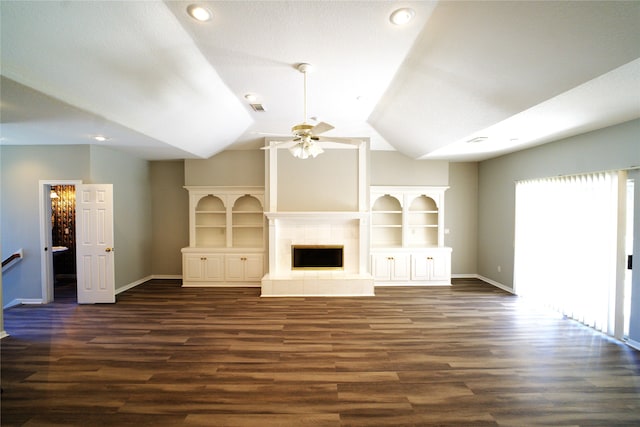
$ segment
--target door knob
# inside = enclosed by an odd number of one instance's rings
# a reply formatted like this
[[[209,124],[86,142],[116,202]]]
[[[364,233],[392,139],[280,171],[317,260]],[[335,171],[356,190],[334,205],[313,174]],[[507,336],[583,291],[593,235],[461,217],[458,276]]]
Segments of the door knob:
[[[105,252],[111,252],[115,249],[113,248],[111,248],[107,247],[106,249],[105,247]]]

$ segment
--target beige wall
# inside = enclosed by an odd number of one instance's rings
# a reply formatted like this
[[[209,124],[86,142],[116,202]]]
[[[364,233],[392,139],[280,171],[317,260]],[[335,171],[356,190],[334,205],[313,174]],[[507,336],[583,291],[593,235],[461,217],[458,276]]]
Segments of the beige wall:
[[[640,119],[625,123],[485,161],[480,163],[479,168],[478,216],[479,220],[478,251],[478,273],[509,288],[513,287],[514,235],[515,219],[515,184],[517,180],[609,170],[623,169],[640,165]],[[502,267],[499,273],[497,266]]]
[[[184,183],[185,169],[184,161],[178,160],[176,161],[156,161],[150,163],[152,218],[152,234],[151,269],[154,275],[163,276],[178,276],[182,274],[181,256],[180,249],[189,245],[188,214],[188,192],[183,187]]]
[[[10,304],[17,299],[42,299],[39,199],[39,180],[82,180],[89,183],[90,175],[90,146],[0,146],[0,208],[2,212],[0,219],[0,234],[3,260],[21,247],[24,252],[24,259],[3,274],[3,304]]]
[[[39,202],[39,180],[81,180],[85,183],[108,183],[114,186],[114,216],[115,282],[116,290],[151,275],[150,251],[151,243],[151,220],[150,185],[148,171],[148,162],[109,148],[88,145],[60,146],[33,145],[29,146],[1,146],[1,231],[3,258],[23,247],[25,259],[6,272],[3,278],[3,303],[10,304],[17,299],[32,299],[37,300],[42,298]]]
[[[303,160],[295,158],[286,150],[278,150],[278,211],[358,211],[358,151],[349,149],[335,149],[326,151],[316,158]]]
[[[370,157],[370,181],[371,185],[379,186],[386,185],[417,185],[446,186],[449,182],[449,164],[447,161],[435,160],[416,160],[394,151],[372,151]]]
[[[261,150],[229,150],[218,154],[208,159],[189,159],[185,160],[185,172],[184,185],[191,186],[264,186],[265,172],[265,151]]]
[[[445,229],[450,231],[445,236],[445,245],[453,248],[452,253],[452,271],[454,275],[475,275],[477,271],[478,203],[478,164],[474,162],[468,163],[449,163],[449,188],[445,194]]]
[[[373,185],[382,185],[451,186],[446,194],[445,225],[451,232],[445,236],[445,244],[452,247],[452,271],[454,275],[475,274],[477,270],[477,163],[451,163],[444,161],[415,160],[396,152],[386,151],[371,151],[369,158],[369,182]],[[287,150],[278,150],[278,209],[282,211],[310,210],[319,211],[332,211],[357,210],[357,195],[358,159],[356,150],[329,150],[314,159],[302,160],[293,158]],[[186,160],[184,164],[185,185],[264,185],[264,150],[249,151],[227,151],[205,160]],[[176,265],[179,260],[180,241],[185,241],[184,246],[188,245],[188,233],[184,232],[172,244],[163,239],[166,254],[158,259],[164,259],[167,265]],[[156,220],[154,231],[174,227],[169,220]],[[154,269],[154,274],[176,274],[175,267],[162,273]],[[187,221],[186,202],[184,200],[184,214],[179,221]],[[176,259],[170,259],[173,253],[178,254]]]
[[[114,244],[115,286],[117,290],[152,275],[151,264],[151,243],[152,239],[151,228],[152,215],[151,204],[151,185],[149,175],[149,162],[129,155],[120,151],[98,146],[91,146],[91,157],[90,164],[91,182],[99,184],[113,183],[114,222]]]

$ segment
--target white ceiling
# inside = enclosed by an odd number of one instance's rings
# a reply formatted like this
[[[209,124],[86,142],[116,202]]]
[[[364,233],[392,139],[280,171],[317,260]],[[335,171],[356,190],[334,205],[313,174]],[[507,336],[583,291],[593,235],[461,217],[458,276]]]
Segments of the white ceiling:
[[[308,75],[308,115],[336,126],[327,136],[369,137],[374,150],[396,150],[416,159],[480,160],[640,117],[640,2],[604,1],[577,2],[391,1],[118,1],[0,1],[1,27],[0,144],[5,144],[106,144],[147,159],[206,158],[227,149],[256,149],[265,143],[259,132],[286,134],[292,125],[303,121],[303,77],[294,67],[302,61],[314,64],[314,72]],[[407,6],[416,10],[415,18],[405,27],[394,26],[388,19],[392,10]],[[205,5],[214,15],[207,23],[196,22],[187,15],[186,8],[191,2]],[[254,113],[243,96],[254,92],[267,111]],[[90,137],[105,134],[110,140],[100,143]],[[467,143],[475,137],[487,137],[483,142]]]

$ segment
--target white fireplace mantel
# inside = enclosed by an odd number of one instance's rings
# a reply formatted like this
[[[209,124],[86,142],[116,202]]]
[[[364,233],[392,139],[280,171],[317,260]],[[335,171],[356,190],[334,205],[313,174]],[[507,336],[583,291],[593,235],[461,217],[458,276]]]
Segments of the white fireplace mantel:
[[[368,220],[370,213],[366,212],[340,211],[291,212],[286,211],[284,212],[265,212],[265,216],[270,220],[275,220],[279,219],[291,221],[312,221],[325,223],[336,222],[341,222],[354,219],[361,220]]]
[[[268,221],[268,271],[261,281],[262,296],[374,296],[374,285],[373,278],[368,270],[369,225],[370,215],[368,203],[367,178],[367,161],[368,141],[363,141],[358,145],[357,167],[357,198],[355,211],[279,211],[277,203],[278,199],[278,174],[277,149],[273,148],[266,153],[266,187],[267,199],[265,216]],[[343,271],[325,271],[313,270],[297,271],[292,269],[291,254],[293,245],[339,245],[343,247]]]

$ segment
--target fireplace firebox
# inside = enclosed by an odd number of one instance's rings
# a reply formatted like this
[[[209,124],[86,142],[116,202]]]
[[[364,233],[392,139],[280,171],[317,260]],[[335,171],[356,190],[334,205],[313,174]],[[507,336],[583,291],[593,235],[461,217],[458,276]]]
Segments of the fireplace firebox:
[[[344,265],[343,246],[319,245],[294,245],[291,247],[292,261],[291,265],[293,270],[344,270]]]

